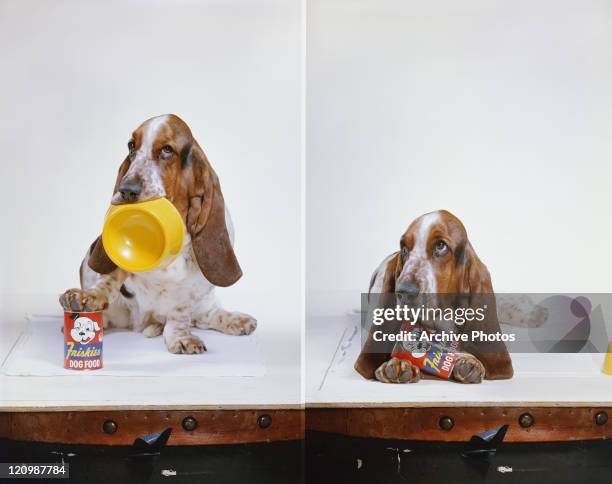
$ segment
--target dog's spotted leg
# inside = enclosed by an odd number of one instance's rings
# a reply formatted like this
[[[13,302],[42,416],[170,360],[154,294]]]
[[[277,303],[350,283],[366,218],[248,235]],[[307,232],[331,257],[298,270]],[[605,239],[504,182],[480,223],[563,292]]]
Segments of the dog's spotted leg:
[[[461,383],[472,384],[480,383],[485,377],[485,367],[474,355],[463,353],[459,355],[452,372],[452,378],[456,381]]]
[[[59,301],[61,305],[65,310],[74,311],[98,311],[106,309],[115,299],[119,293],[121,286],[127,277],[127,273],[121,269],[117,269],[111,273],[99,277],[95,284],[90,287],[81,289],[77,288],[68,289],[64,293],[60,295]]]
[[[420,369],[409,361],[392,358],[378,367],[375,372],[375,376],[378,381],[385,383],[415,383],[419,381],[420,377]]]
[[[143,329],[142,334],[145,336],[150,338],[152,337],[156,337],[162,334],[163,332],[164,326],[162,323],[156,322],[151,322]]]
[[[189,314],[181,312],[175,312],[169,315],[163,329],[163,336],[169,352],[176,354],[198,354],[206,351],[206,347],[201,339],[190,332],[191,322]]]
[[[193,320],[196,327],[203,329],[211,329],[219,331],[226,334],[235,335],[247,335],[252,333],[257,328],[257,322],[255,318],[245,313],[227,311],[221,308],[217,308],[204,313],[196,314]]]
[[[135,325],[135,330],[140,331],[145,337],[150,338],[157,337],[163,333],[164,326],[166,318],[160,315],[157,315],[153,313],[149,313],[144,316],[141,320],[141,324],[136,326]]]

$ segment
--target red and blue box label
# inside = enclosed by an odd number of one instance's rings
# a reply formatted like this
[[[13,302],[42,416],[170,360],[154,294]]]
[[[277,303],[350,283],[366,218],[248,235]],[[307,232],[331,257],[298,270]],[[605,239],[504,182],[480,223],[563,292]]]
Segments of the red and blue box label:
[[[418,326],[411,326],[406,324],[401,328],[411,335],[410,339],[397,342],[392,352],[391,356],[399,359],[406,360],[417,366],[425,372],[444,379],[449,379],[458,357],[459,345],[457,342],[435,342],[430,340],[430,336],[436,333],[435,331]]]
[[[103,333],[103,319],[102,312],[76,312],[64,311],[64,368],[75,370],[91,370],[103,368],[103,345],[102,341]]]

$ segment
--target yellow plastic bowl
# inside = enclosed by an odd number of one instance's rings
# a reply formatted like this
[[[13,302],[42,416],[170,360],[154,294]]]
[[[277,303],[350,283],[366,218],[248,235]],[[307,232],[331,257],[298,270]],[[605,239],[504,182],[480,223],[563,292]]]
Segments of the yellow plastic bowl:
[[[167,267],[181,252],[183,244],[185,228],[181,215],[170,201],[165,198],[159,198],[153,200],[137,203],[118,205],[111,205],[106,215],[102,235],[103,246],[110,259],[119,267],[130,272],[142,272],[154,269]]]

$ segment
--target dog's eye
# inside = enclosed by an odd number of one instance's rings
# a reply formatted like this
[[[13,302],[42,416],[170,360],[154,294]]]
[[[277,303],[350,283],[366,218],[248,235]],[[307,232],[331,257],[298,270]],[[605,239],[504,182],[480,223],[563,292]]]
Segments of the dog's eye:
[[[128,143],[128,148],[130,153],[133,153],[135,149],[135,142],[132,140],[131,139]]]
[[[401,253],[402,257],[406,258],[408,257],[409,251],[407,247],[405,246],[403,246],[401,250]]]
[[[173,155],[174,151],[171,147],[166,145],[160,150],[160,157],[165,160],[169,159],[172,155]]]
[[[433,255],[437,257],[441,257],[447,254],[449,250],[449,248],[447,244],[442,240],[437,240],[439,241],[436,241],[433,247]]]

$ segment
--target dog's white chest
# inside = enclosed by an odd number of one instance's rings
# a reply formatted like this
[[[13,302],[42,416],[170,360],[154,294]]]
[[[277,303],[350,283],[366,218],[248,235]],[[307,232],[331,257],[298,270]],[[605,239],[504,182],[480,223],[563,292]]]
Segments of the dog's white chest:
[[[129,292],[133,293],[142,311],[148,311],[164,315],[179,307],[194,306],[197,301],[207,296],[213,287],[204,277],[194,259],[190,242],[187,241],[181,254],[167,268],[155,270],[143,273],[131,274],[126,281],[125,285]]]

